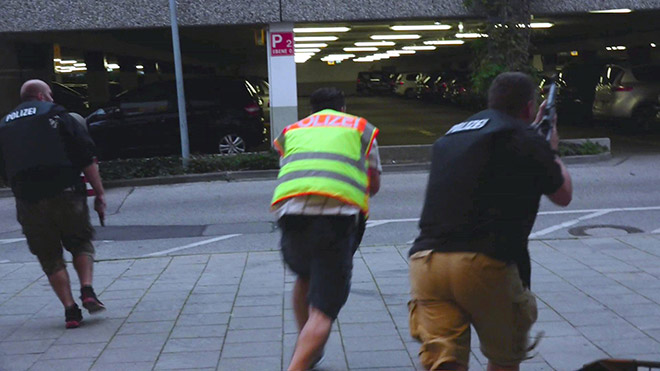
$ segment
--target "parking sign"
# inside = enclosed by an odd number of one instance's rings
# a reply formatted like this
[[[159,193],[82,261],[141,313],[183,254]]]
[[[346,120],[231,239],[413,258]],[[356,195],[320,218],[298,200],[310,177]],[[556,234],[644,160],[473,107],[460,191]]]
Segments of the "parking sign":
[[[294,39],[293,32],[274,32],[270,34],[271,39],[270,40],[271,56],[294,56]]]

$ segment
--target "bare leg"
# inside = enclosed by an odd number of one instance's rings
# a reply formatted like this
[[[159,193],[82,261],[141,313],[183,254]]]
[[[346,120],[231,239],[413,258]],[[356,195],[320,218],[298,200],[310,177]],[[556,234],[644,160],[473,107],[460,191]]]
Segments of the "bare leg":
[[[73,260],[73,264],[75,268],[78,275],[81,287],[86,286],[92,286],[93,274],[93,258],[90,256],[85,254],[81,254],[74,257]]]
[[[308,310],[309,306],[307,302],[307,297],[309,289],[309,279],[303,279],[298,277],[294,285],[293,292],[293,307],[299,333],[301,332],[304,326],[308,319],[309,314]]]
[[[332,323],[332,319],[316,308],[310,306],[309,311],[309,317],[298,337],[294,353],[288,371],[307,370],[314,359],[323,348],[330,334]]]
[[[489,361],[487,369],[489,371],[518,371],[519,369],[519,365],[513,366],[500,366],[493,363]]]
[[[48,276],[49,281],[52,287],[59,299],[66,308],[73,306],[75,302],[72,295],[69,276],[67,270],[64,268]]]

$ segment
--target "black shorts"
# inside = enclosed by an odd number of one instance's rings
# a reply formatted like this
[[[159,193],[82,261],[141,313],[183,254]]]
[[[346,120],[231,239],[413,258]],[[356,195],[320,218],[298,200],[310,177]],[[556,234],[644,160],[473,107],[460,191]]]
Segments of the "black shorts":
[[[318,309],[334,320],[345,303],[349,294],[353,263],[353,256],[358,246],[359,241],[358,224],[355,216],[340,216],[286,215],[277,221],[282,232],[281,247],[284,261],[290,269],[300,277],[310,280],[308,299],[310,305]]]

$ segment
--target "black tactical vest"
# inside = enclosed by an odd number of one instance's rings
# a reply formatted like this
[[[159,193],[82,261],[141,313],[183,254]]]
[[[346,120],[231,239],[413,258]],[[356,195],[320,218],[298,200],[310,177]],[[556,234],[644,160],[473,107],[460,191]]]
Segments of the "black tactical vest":
[[[19,173],[38,168],[56,167],[56,168],[73,166],[66,153],[63,142],[59,133],[59,126],[61,122],[59,116],[68,113],[61,107],[49,102],[29,101],[21,104],[0,121],[0,144],[5,162],[7,176],[11,179]]]

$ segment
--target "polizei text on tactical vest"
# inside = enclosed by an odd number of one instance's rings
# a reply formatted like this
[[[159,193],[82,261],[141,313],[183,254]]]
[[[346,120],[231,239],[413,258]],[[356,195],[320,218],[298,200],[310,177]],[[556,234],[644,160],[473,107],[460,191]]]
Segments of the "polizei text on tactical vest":
[[[12,112],[6,116],[5,121],[9,122],[16,119],[28,116],[34,115],[37,113],[37,109],[35,107],[31,107]]]
[[[489,119],[482,119],[478,120],[474,120],[462,122],[453,126],[449,131],[447,131],[446,135],[458,132],[481,129],[483,127],[488,123]]]
[[[314,126],[312,127],[329,126],[340,126],[344,127],[357,128],[359,123],[359,118],[355,117],[342,116],[324,115],[313,115],[298,122],[298,127],[307,127]]]

